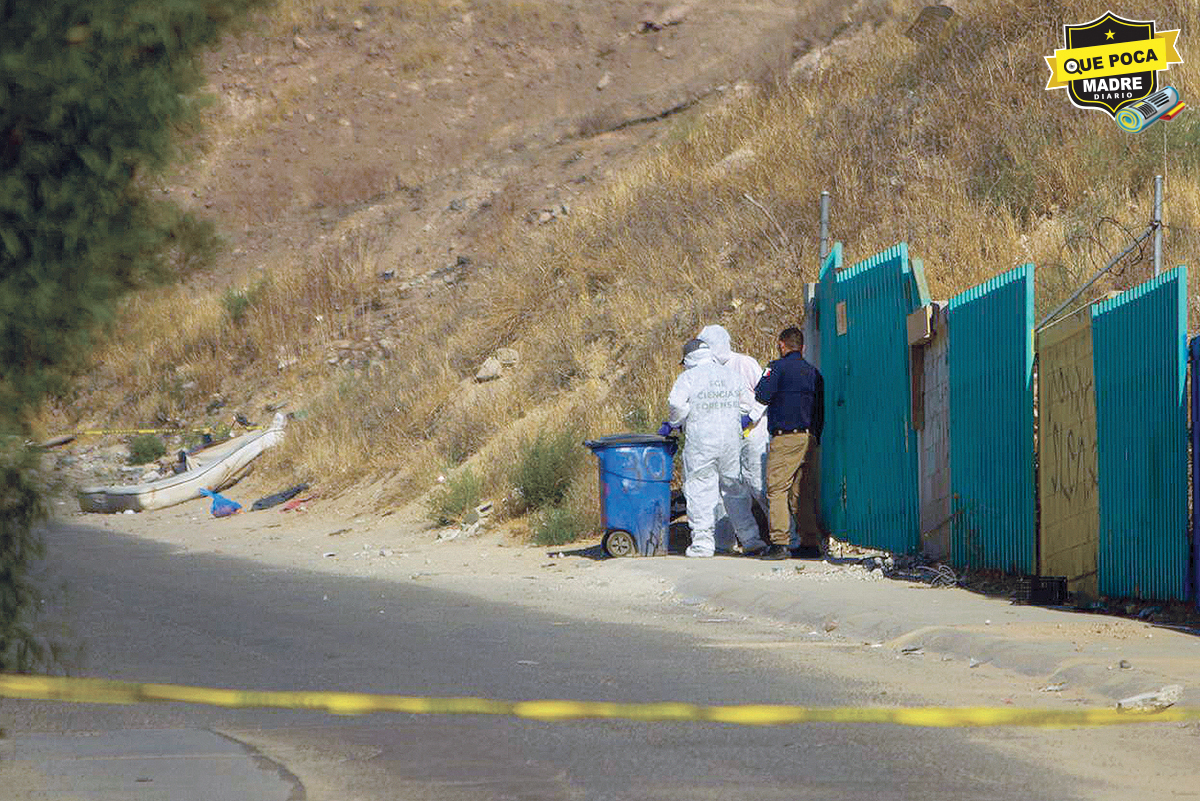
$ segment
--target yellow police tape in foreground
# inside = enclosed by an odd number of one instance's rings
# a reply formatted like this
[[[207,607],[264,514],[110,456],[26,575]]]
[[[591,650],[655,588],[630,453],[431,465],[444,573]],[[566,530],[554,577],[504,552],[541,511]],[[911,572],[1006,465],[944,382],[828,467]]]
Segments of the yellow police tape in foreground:
[[[78,678],[17,675],[0,675],[0,697],[71,702],[125,704],[156,702],[178,702],[237,708],[270,708],[315,710],[344,715],[390,712],[417,714],[470,714],[511,716],[541,721],[559,721],[581,719],[607,719],[641,721],[697,721],[747,725],[782,725],[806,723],[872,723],[927,727],[975,727],[1004,726],[1075,727],[1136,723],[1200,720],[1200,708],[1174,708],[1148,713],[1100,709],[1061,711],[1034,709],[973,707],[853,708],[815,708],[780,705],[701,706],[682,703],[618,703],[557,700],[505,701],[476,698],[435,698],[340,692],[249,691]]]

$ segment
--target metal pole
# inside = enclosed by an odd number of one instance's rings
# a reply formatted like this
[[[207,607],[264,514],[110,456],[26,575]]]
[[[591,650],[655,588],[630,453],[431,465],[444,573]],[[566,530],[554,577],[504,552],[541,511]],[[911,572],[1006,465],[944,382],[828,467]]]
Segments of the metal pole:
[[[829,253],[829,222],[830,194],[827,190],[821,192],[820,199],[820,211],[819,246],[820,258],[823,262]]]
[[[1155,178],[1154,210],[1151,225],[1154,231],[1153,254],[1153,260],[1154,276],[1159,276],[1162,266],[1162,216],[1163,194],[1163,176],[1158,174]]]

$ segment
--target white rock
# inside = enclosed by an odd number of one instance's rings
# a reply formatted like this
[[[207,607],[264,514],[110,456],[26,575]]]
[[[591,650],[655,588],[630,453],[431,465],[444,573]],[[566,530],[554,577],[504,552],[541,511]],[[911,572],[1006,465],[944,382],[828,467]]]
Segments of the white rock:
[[[503,370],[500,360],[494,357],[489,357],[480,368],[475,377],[475,382],[484,382],[494,380],[501,377]]]

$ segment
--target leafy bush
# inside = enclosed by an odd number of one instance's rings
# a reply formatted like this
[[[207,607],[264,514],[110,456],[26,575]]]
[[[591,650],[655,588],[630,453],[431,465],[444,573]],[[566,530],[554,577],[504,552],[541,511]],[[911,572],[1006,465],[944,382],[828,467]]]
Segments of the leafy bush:
[[[480,504],[482,496],[482,481],[467,467],[452,477],[431,494],[429,504],[431,517],[438,525],[447,525],[460,522]]]
[[[511,482],[519,494],[524,510],[530,511],[560,504],[584,457],[584,452],[580,445],[578,431],[567,429],[555,434],[539,433],[536,439],[527,445],[519,455],[511,477]]]
[[[560,546],[577,540],[590,532],[590,521],[569,503],[550,507],[538,514],[533,527],[533,542],[540,546]]]
[[[156,460],[165,455],[166,451],[165,445],[159,436],[152,434],[142,434],[129,439],[129,464],[134,465],[145,464]]]
[[[32,528],[46,516],[44,497],[37,466],[37,453],[15,444],[17,438],[0,435],[0,559],[0,672],[11,671],[24,672],[47,660],[47,652],[34,633],[31,623],[37,590],[29,580],[29,564],[42,554],[42,545]]]
[[[0,189],[0,377],[0,410],[18,420],[36,412],[46,394],[65,392],[69,378],[85,367],[98,328],[112,322],[120,297],[131,289],[164,278],[172,246],[203,255],[211,231],[201,223],[184,222],[179,209],[149,190],[178,150],[173,141],[180,132],[199,119],[194,93],[205,82],[199,56],[219,40],[230,23],[266,0],[174,0],[168,3],[129,3],[122,0],[46,0],[40,3],[4,3],[0,28],[0,86],[4,86],[0,112],[4,185]]]

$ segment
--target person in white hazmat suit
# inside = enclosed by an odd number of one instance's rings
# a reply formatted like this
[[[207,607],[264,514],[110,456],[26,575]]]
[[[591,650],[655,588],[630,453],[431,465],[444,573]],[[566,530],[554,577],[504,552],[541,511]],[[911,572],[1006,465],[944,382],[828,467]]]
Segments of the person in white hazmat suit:
[[[750,512],[749,499],[740,477],[741,425],[741,380],[732,370],[714,360],[712,350],[700,340],[692,339],[684,347],[684,370],[673,385],[668,398],[669,417],[659,433],[682,427],[686,436],[683,451],[683,485],[692,540],[685,554],[690,557],[712,557],[715,550],[715,523],[723,507],[722,497],[730,500],[732,508],[728,510],[736,535],[744,541],[757,536],[757,524]]]
[[[769,435],[765,413],[766,407],[755,400],[754,392],[762,373],[762,368],[756,359],[748,355],[732,351],[730,335],[722,325],[707,325],[700,332],[698,339],[708,345],[716,361],[730,368],[740,379],[740,407],[743,435],[740,444],[740,478],[747,493],[745,498],[746,514],[751,514],[750,501],[757,501],[764,514],[767,508],[765,484],[767,450]],[[716,547],[720,550],[731,550],[734,533],[730,515],[719,515],[716,524]],[[751,539],[738,538],[744,554],[753,555],[765,551],[767,544],[762,540],[756,524]],[[737,498],[725,498],[725,509],[743,502]]]

